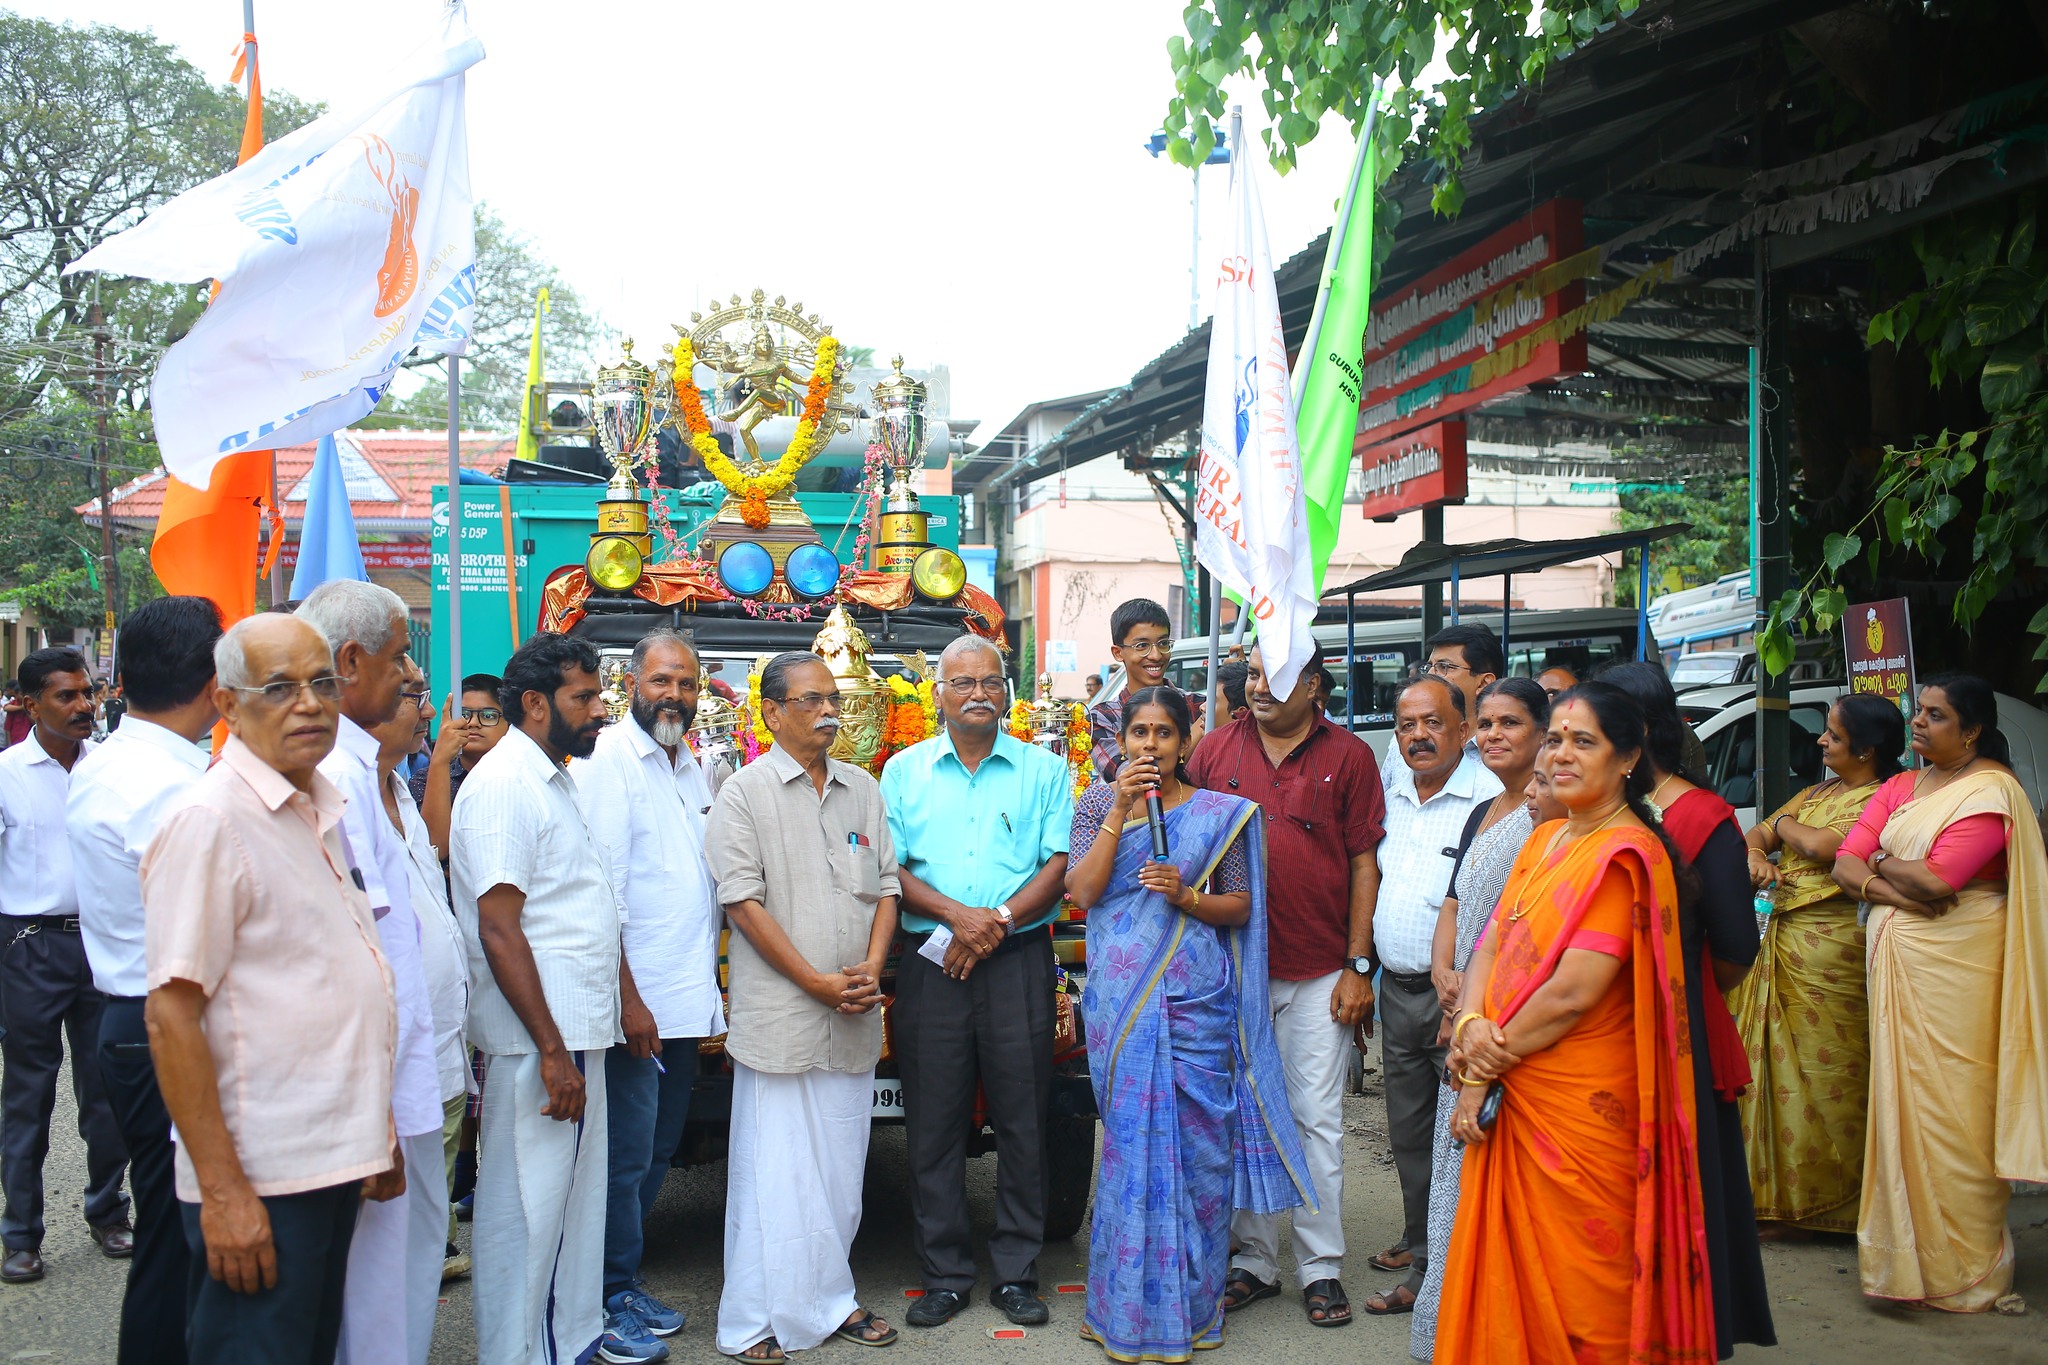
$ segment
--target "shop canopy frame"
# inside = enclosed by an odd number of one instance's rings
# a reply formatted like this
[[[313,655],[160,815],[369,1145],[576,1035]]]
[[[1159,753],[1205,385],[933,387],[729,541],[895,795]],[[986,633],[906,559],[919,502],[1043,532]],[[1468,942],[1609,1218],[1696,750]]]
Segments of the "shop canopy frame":
[[[1422,541],[1412,547],[1397,566],[1325,591],[1324,600],[1342,596],[1345,600],[1347,676],[1355,656],[1356,600],[1360,593],[1437,584],[1449,586],[1450,625],[1460,623],[1462,583],[1472,578],[1501,578],[1503,584],[1500,639],[1504,655],[1512,644],[1512,577],[1631,549],[1638,551],[1637,622],[1637,659],[1646,659],[1651,638],[1648,618],[1650,545],[1693,530],[1689,523],[1669,523],[1653,527],[1565,540],[1533,541],[1511,538],[1462,544]],[[1353,689],[1346,687],[1347,728],[1354,718]]]

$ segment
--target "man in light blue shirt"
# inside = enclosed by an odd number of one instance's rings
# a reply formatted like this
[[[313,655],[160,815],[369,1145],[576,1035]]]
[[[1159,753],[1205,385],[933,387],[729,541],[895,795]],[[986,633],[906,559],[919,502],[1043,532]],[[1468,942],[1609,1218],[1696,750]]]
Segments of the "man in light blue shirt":
[[[900,866],[903,928],[910,941],[899,970],[891,1031],[904,1087],[914,1235],[926,1291],[906,1317],[914,1327],[942,1325],[963,1308],[976,1280],[965,1187],[965,1158],[978,1079],[999,1150],[995,1229],[989,1247],[995,1285],[990,1301],[1018,1325],[1044,1324],[1050,1316],[1036,1289],[1049,1183],[1043,1150],[1053,1072],[1055,967],[1049,925],[1061,902],[1073,808],[1070,771],[1060,757],[1004,733],[1006,702],[1001,653],[985,639],[963,635],[940,656],[937,698],[946,729],[890,759],[880,782]]]

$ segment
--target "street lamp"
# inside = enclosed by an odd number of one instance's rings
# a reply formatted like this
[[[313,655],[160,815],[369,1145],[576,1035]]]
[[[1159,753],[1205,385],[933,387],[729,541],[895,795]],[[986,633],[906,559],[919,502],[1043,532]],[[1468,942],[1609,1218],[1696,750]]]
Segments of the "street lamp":
[[[1205,160],[1192,168],[1193,180],[1190,281],[1190,308],[1188,330],[1193,331],[1198,324],[1201,294],[1199,193],[1201,169],[1205,165],[1228,165],[1233,157],[1226,132],[1219,127],[1216,131],[1216,142]],[[1157,130],[1144,145],[1155,159],[1165,154],[1168,143],[1167,134]]]

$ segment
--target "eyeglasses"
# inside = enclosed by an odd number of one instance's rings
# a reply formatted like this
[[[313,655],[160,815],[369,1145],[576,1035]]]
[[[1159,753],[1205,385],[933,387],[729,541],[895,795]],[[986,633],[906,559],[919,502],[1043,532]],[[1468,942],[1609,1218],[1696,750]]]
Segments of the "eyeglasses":
[[[429,689],[423,685],[412,688],[402,688],[399,694],[402,701],[410,702],[416,707],[424,704],[429,695]]]
[[[954,697],[969,698],[979,692],[985,692],[992,696],[1001,696],[1005,690],[1005,679],[1000,676],[978,678],[958,678],[945,680],[944,685]]]
[[[460,717],[467,721],[473,721],[488,727],[505,723],[505,713],[499,708],[475,708],[465,707],[460,710]]]
[[[302,691],[310,690],[316,700],[322,703],[336,703],[340,700],[346,679],[335,675],[325,675],[314,679],[293,681],[281,680],[258,687],[233,686],[231,690],[259,698],[262,705],[273,708],[281,708],[295,704]]]
[[[1125,654],[1146,657],[1170,657],[1174,644],[1172,638],[1163,638],[1156,640],[1125,645],[1120,647]]]
[[[1429,660],[1421,665],[1421,672],[1447,678],[1454,672],[1472,672],[1467,666],[1457,661],[1449,659]]]
[[[798,708],[808,711],[820,709],[828,703],[836,708],[842,703],[842,695],[837,692],[827,694],[807,693],[799,696],[778,698],[770,696],[766,698],[781,705]]]

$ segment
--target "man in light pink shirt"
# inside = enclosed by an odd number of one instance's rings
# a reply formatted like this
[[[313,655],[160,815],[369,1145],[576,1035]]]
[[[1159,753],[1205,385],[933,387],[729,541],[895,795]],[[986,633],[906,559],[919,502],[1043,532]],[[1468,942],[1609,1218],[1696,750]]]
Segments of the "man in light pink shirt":
[[[269,613],[237,623],[216,646],[216,704],[232,735],[219,760],[164,823],[141,863],[148,987],[147,1024],[160,1087],[177,1136],[176,1187],[192,1258],[208,1267],[190,1295],[186,1345],[192,1361],[332,1362],[341,1325],[345,1271],[360,1198],[386,1201],[404,1192],[404,1172],[390,1114],[396,1021],[392,980],[369,905],[339,830],[344,798],[316,769],[334,745],[342,686],[324,638],[305,622]]]

